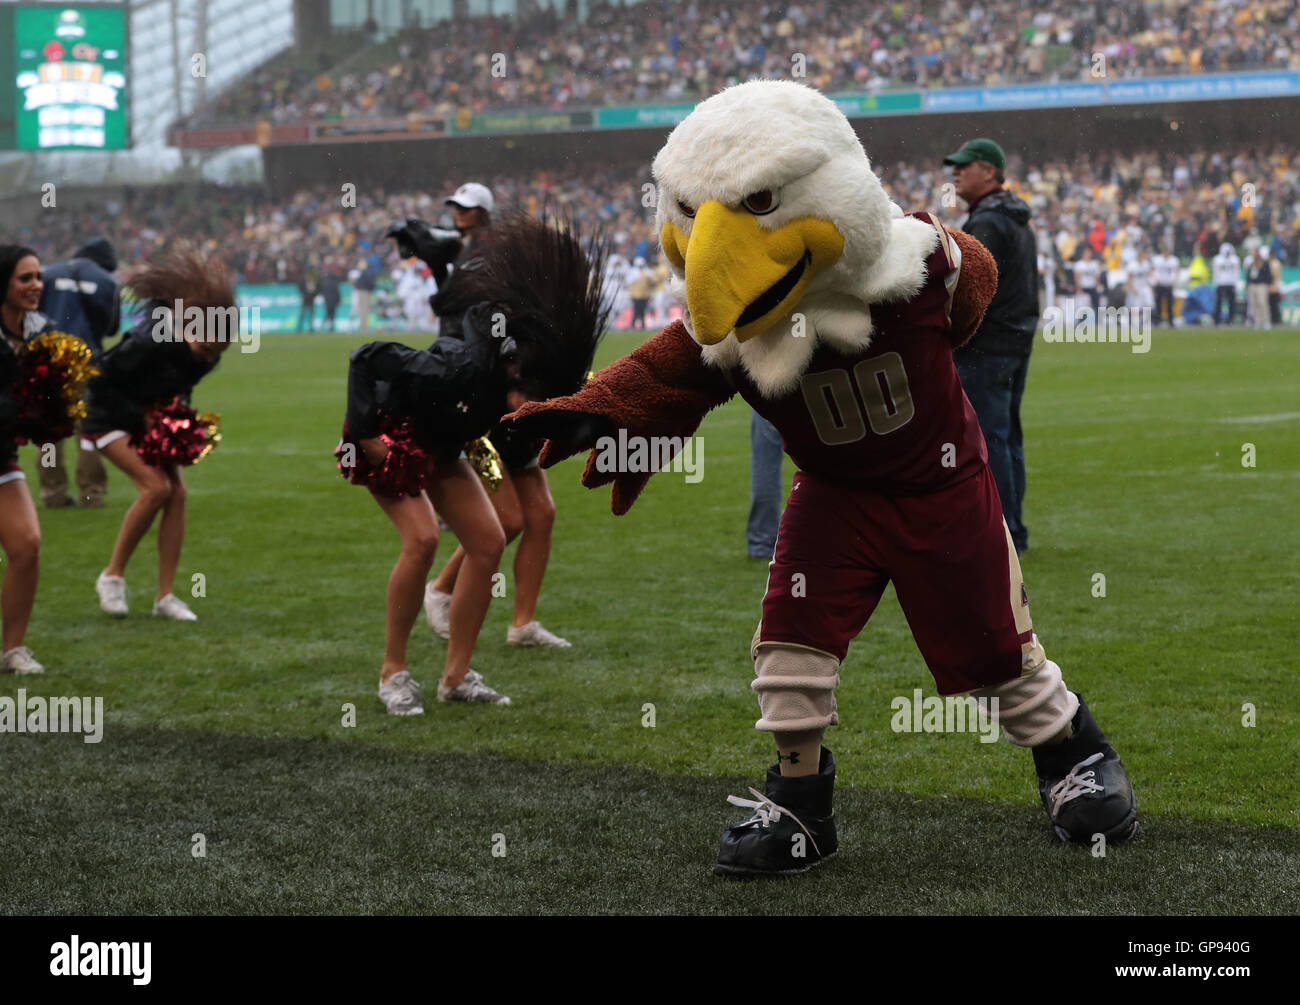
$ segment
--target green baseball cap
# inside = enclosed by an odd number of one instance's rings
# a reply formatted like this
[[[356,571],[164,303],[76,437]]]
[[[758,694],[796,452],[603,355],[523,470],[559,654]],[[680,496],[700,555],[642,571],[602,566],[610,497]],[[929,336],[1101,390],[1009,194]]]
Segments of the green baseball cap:
[[[958,165],[967,164],[978,160],[990,163],[1000,170],[1005,170],[1006,160],[1004,152],[1000,146],[991,139],[983,138],[976,138],[965,143],[961,149],[945,158],[943,162],[946,165]]]

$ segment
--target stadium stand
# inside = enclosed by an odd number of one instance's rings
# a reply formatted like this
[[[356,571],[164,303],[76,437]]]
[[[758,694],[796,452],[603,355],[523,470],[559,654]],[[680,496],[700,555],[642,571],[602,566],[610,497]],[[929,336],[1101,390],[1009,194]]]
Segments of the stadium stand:
[[[885,5],[859,0],[750,5],[729,0],[702,0],[668,7],[594,5],[586,21],[564,22],[550,8],[523,22],[501,17],[468,18],[410,30],[376,45],[365,45],[358,32],[348,34],[350,56],[337,62],[329,44],[310,57],[286,57],[264,66],[184,120],[189,128],[267,119],[276,123],[518,108],[570,108],[661,101],[696,101],[729,84],[755,76],[789,76],[794,53],[804,56],[805,81],[826,92],[881,91],[899,87],[948,87],[1089,79],[1101,53],[1110,79],[1300,67],[1300,14],[1295,0],[1269,0],[1248,4],[1200,0],[1194,3],[1132,0],[1104,3],[992,1],[975,4],[913,0]],[[507,71],[500,77],[487,72],[494,52],[507,54]]]

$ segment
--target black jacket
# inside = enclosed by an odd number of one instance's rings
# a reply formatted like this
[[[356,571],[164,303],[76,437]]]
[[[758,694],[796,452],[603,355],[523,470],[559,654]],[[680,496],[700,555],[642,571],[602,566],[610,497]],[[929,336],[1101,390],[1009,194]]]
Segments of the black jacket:
[[[1036,241],[1028,224],[1031,214],[1029,206],[1017,196],[1005,190],[997,190],[986,195],[975,203],[961,229],[978,239],[993,254],[998,270],[998,286],[978,331],[968,344],[968,349],[997,355],[1030,356],[1039,315]]]
[[[91,242],[79,249],[73,259],[43,269],[44,285],[39,310],[50,318],[56,328],[78,336],[90,346],[98,364],[104,341],[116,335],[120,322],[119,287],[111,272],[116,268],[116,257],[107,241],[101,239]]]
[[[491,229],[483,230],[471,243],[461,245],[457,251],[457,256],[454,261],[455,269],[449,273],[447,262],[441,259],[427,258],[423,259],[431,268],[438,289],[429,299],[431,308],[440,321],[439,328],[440,332],[445,330],[443,321],[451,312],[448,305],[449,299],[455,296],[455,285],[458,277],[478,267],[475,260],[481,256],[493,238]],[[443,242],[443,250],[450,246],[450,242]]]
[[[500,362],[502,340],[492,338],[489,305],[479,305],[463,315],[457,337],[439,337],[428,350],[418,350],[396,342],[371,342],[351,352],[348,385],[347,424],[350,439],[359,441],[379,435],[381,410],[398,421],[410,417],[427,445],[459,449],[467,442],[484,435],[505,411],[506,382]]]
[[[153,310],[160,304],[150,303],[143,319],[125,334],[120,342],[105,353],[100,363],[101,373],[87,384],[87,414],[80,425],[87,436],[123,429],[135,436],[144,433],[144,417],[153,406],[166,404],[178,396],[187,399],[196,384],[217,365],[218,360],[205,360],[194,354],[184,341],[155,341]]]

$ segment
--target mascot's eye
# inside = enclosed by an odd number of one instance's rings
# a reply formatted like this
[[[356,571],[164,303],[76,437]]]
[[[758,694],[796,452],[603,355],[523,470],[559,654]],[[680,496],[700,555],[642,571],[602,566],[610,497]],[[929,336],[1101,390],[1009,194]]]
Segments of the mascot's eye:
[[[746,196],[742,201],[743,207],[756,215],[765,215],[775,210],[779,204],[774,193],[770,190],[762,190]]]
[[[678,200],[676,204],[678,209],[688,218],[694,218],[695,214],[695,209],[683,202]]]

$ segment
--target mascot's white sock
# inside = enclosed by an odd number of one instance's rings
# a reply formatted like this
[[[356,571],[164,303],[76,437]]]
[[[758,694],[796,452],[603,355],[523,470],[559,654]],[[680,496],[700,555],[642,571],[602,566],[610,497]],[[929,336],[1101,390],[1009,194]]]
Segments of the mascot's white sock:
[[[839,682],[838,669],[839,661],[831,655],[809,648],[772,644],[757,646],[750,650],[754,656],[756,677],[751,686],[758,696],[762,717],[755,723],[755,728],[762,731],[789,733],[823,729],[828,726],[838,724],[834,691]]]
[[[1008,741],[1018,746],[1035,747],[1049,740],[1067,728],[1078,709],[1078,698],[1065,687],[1060,667],[1046,658],[1044,649],[1034,634],[1031,650],[1025,655],[1021,676],[1010,681],[970,692],[975,698],[998,698],[998,720]]]

